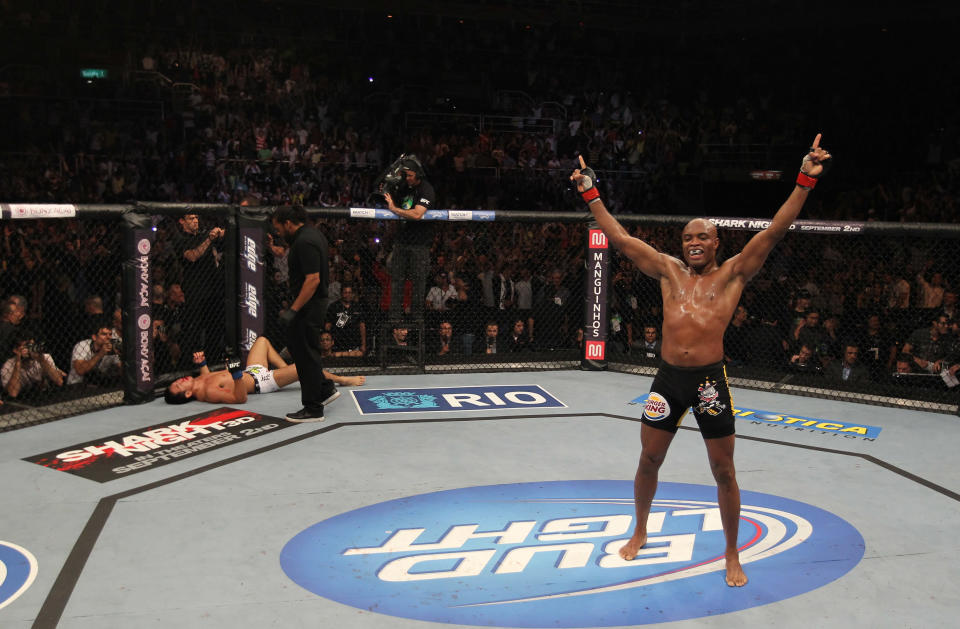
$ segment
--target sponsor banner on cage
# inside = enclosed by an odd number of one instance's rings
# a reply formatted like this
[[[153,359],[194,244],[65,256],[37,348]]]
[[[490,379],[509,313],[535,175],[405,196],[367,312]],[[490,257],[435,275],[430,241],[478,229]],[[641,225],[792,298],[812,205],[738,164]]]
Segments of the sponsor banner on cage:
[[[618,555],[635,526],[634,483],[628,480],[577,480],[532,482],[459,488],[404,497],[355,509],[316,523],[290,539],[280,553],[280,565],[288,577],[308,592],[363,610],[421,621],[492,627],[600,627],[656,624],[709,617],[782,601],[825,586],[853,570],[864,556],[863,536],[843,518],[813,505],[765,493],[742,491],[738,546],[746,574],[755,576],[741,589],[725,585],[724,535],[715,486],[660,482],[647,522],[648,542],[631,561]]]
[[[241,227],[239,231],[240,241],[240,263],[239,267],[240,293],[240,348],[246,354],[258,336],[262,335],[264,328],[264,312],[262,298],[264,291],[263,257],[264,253],[262,245],[263,232],[261,228]]]
[[[608,333],[607,292],[610,253],[608,239],[601,229],[588,229],[588,280],[585,287],[585,335],[588,340],[599,341],[605,341]],[[585,358],[591,358],[588,354]]]
[[[799,219],[792,223],[789,231],[800,232],[859,234],[863,232],[864,226],[862,222],[812,220]],[[771,219],[713,217],[710,220],[720,228],[739,230],[757,231],[765,229],[771,225]]]
[[[12,219],[40,219],[73,218],[76,216],[76,206],[68,204],[4,204],[3,208],[8,210]]]
[[[134,229],[129,232],[127,273],[131,273],[134,286],[134,302],[128,305],[128,310],[135,325],[126,327],[127,334],[133,332],[133,344],[124,353],[127,373],[132,372],[137,391],[148,392],[153,389],[155,377],[152,302],[152,269],[151,252],[155,235],[152,229]]]
[[[566,408],[565,404],[538,385],[487,385],[483,386],[465,386],[459,387],[374,389],[352,390],[351,394],[361,414],[418,412],[459,411],[547,408]]]
[[[283,420],[248,411],[225,407],[177,420],[70,446],[28,457],[23,460],[100,482],[105,482],[188,458],[204,452],[247,440],[294,425]]]
[[[734,416],[741,420],[746,420],[759,424],[770,425],[784,429],[818,433],[851,439],[859,439],[869,441],[875,441],[883,428],[874,426],[842,420],[814,418],[780,412],[738,407],[733,409]],[[649,394],[645,394],[630,401],[632,405],[647,405]]]
[[[495,212],[487,210],[429,210],[423,215],[423,220],[477,221],[495,221]],[[398,219],[397,215],[387,209],[365,208],[350,208],[350,218],[365,218],[381,220],[391,220]]]

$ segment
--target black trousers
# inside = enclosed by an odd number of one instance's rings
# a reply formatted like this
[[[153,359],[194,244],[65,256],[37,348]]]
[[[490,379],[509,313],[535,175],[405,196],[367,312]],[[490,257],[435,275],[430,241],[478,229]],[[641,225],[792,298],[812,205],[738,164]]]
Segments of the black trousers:
[[[320,339],[327,302],[324,300],[312,307],[311,312],[299,312],[292,321],[286,333],[287,346],[296,365],[301,389],[301,397],[303,405],[307,410],[322,410],[322,402],[335,391],[334,383],[324,377],[321,354]]]

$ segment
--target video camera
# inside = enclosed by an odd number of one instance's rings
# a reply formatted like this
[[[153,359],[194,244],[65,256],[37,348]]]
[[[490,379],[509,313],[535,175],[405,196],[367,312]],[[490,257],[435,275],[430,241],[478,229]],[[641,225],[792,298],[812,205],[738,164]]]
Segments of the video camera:
[[[396,196],[401,186],[405,180],[404,171],[409,170],[413,171],[421,180],[424,176],[425,172],[422,164],[415,154],[400,154],[402,155],[392,162],[377,178],[374,183],[375,190],[380,194],[388,193],[392,196]]]

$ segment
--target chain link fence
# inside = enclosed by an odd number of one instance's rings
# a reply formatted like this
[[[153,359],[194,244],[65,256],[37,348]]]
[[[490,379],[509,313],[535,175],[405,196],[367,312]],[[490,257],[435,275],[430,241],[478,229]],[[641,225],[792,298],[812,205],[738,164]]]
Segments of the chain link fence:
[[[248,350],[256,336],[266,335],[278,349],[284,346],[276,315],[291,302],[285,245],[269,233],[270,208],[201,205],[144,204],[58,218],[3,221],[2,349],[5,353],[0,431],[120,404],[146,402],[175,378],[192,372],[194,352],[202,351],[213,368],[222,362],[226,345]],[[425,373],[587,368],[620,370],[652,375],[659,363],[662,308],[659,286],[616,252],[606,252],[600,267],[585,213],[498,212],[463,220],[434,220],[421,287],[413,277],[393,296],[390,267],[397,222],[372,213],[326,208],[309,211],[330,242],[330,304],[324,336],[325,367],[340,373]],[[800,221],[749,285],[725,336],[727,371],[736,386],[954,413],[960,398],[956,375],[960,359],[956,290],[958,278],[948,255],[960,235],[951,225],[811,224]],[[679,256],[680,231],[688,216],[622,216],[629,231],[665,252]],[[764,221],[718,218],[722,258],[737,253]],[[391,300],[400,299],[402,317],[390,317]]]

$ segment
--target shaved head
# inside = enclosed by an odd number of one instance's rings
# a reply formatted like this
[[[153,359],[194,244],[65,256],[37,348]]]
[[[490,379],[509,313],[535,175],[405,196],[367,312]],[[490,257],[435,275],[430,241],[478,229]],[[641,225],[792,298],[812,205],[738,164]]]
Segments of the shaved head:
[[[716,224],[712,220],[704,218],[699,218],[691,220],[687,223],[684,229],[684,233],[691,232],[696,233],[705,232],[714,238],[718,235]]]

